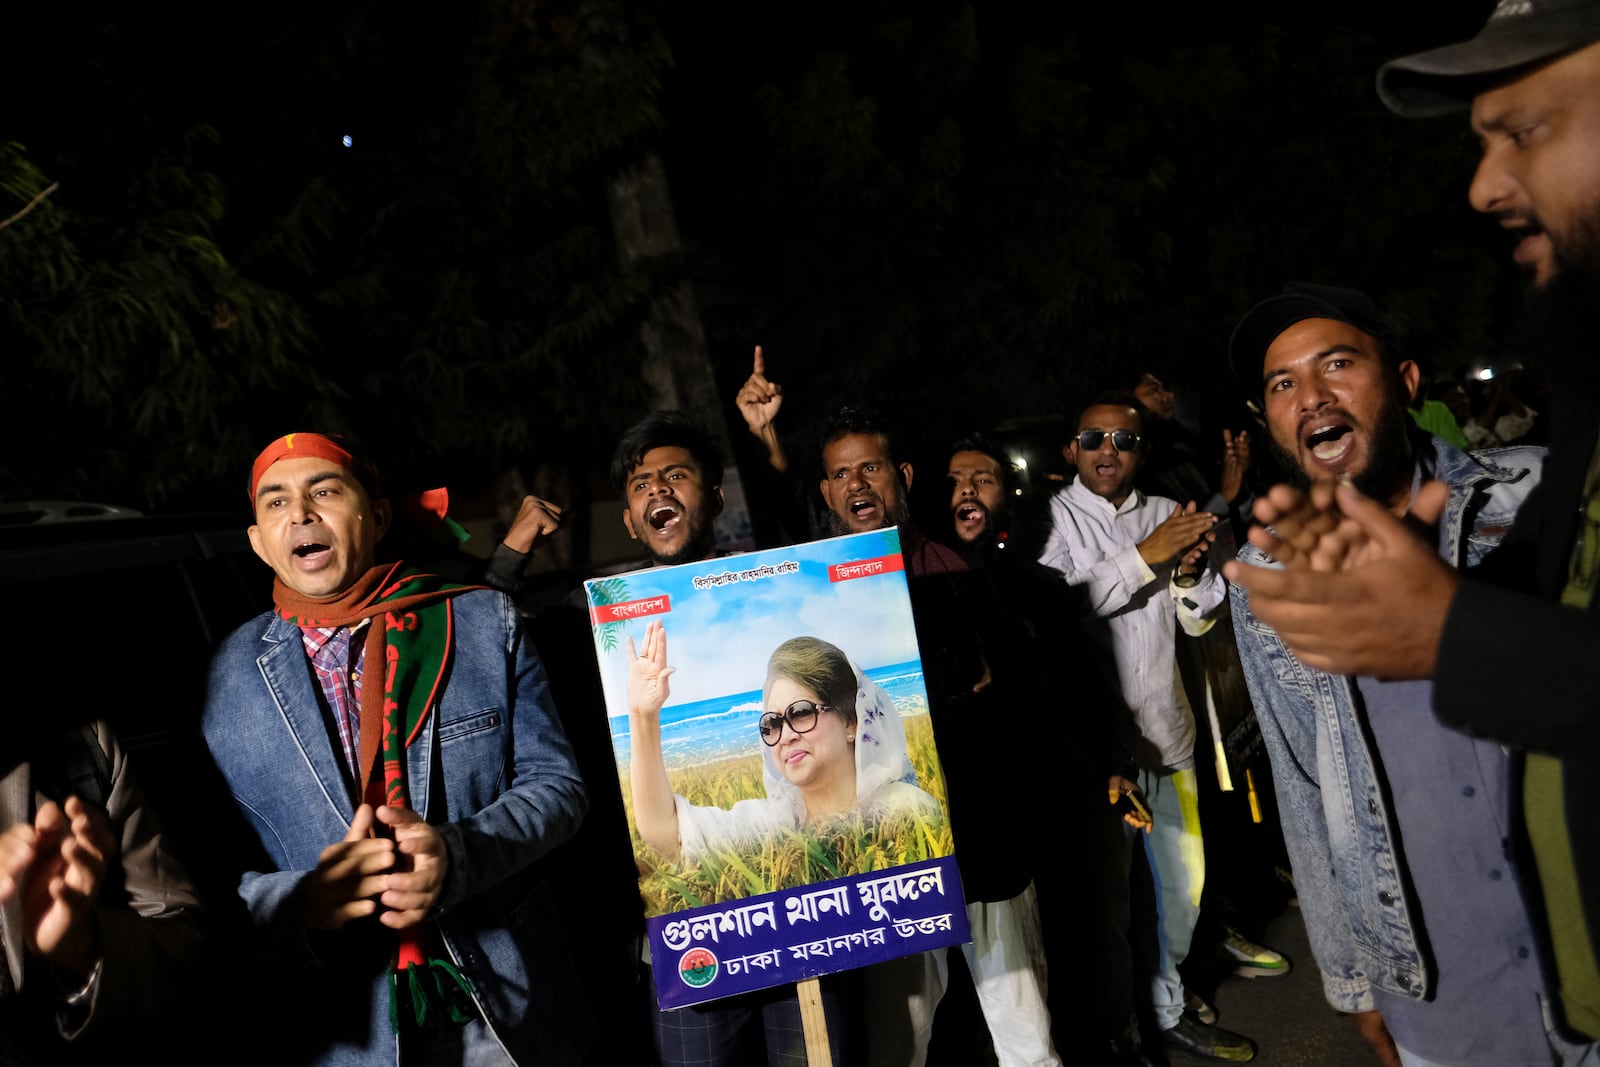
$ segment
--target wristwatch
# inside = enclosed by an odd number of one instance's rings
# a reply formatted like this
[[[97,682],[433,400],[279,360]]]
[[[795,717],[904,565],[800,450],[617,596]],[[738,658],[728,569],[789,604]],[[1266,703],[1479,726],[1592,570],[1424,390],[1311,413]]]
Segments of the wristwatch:
[[[1199,584],[1201,577],[1199,572],[1188,573],[1182,572],[1177,572],[1173,574],[1172,584],[1179,588],[1192,588]]]

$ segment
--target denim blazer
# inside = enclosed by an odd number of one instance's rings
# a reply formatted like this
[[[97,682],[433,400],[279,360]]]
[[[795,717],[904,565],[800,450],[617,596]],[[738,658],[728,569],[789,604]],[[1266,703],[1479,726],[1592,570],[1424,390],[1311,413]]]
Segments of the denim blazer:
[[[556,917],[545,903],[534,861],[576,832],[588,800],[570,747],[549,700],[547,677],[509,597],[486,589],[454,597],[454,657],[442,699],[407,752],[411,806],[440,831],[449,853],[445,889],[434,914],[447,954],[471,984],[480,1010],[497,1039],[518,1064],[565,1063],[587,1015],[584,1006],[564,1003],[574,986]],[[390,1022],[388,977],[394,934],[370,919],[351,922],[335,933],[312,932],[303,921],[303,886],[322,849],[343,839],[354,812],[345,761],[319,703],[317,685],[297,627],[269,611],[241,627],[221,645],[212,663],[202,732],[236,804],[265,853],[265,865],[242,875],[239,890],[258,933],[258,961],[282,1006],[280,1021],[295,1062],[336,1065],[396,1064],[397,1045]]]
[[[1330,1005],[1345,1013],[1373,1009],[1372,987],[1419,1000],[1430,992],[1435,978],[1420,950],[1410,907],[1413,897],[1395,846],[1397,831],[1379,776],[1354,678],[1312,670],[1295,658],[1273,630],[1252,614],[1246,590],[1234,583],[1230,590],[1236,636],[1245,677],[1268,752],[1299,902]],[[1418,449],[1424,476],[1447,482],[1451,494],[1438,531],[1441,557],[1460,569],[1476,565],[1507,533],[1520,506],[1539,479],[1545,449],[1521,445],[1467,454],[1435,437]],[[1278,566],[1268,556],[1246,543],[1238,558],[1252,565]]]

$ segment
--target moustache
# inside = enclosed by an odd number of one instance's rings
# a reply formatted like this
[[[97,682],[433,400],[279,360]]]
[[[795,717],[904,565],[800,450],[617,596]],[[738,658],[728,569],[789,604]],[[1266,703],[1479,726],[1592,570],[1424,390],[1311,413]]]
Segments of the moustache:
[[[1543,232],[1544,228],[1537,214],[1531,209],[1505,209],[1493,213],[1497,223],[1503,228],[1517,230],[1531,230]]]

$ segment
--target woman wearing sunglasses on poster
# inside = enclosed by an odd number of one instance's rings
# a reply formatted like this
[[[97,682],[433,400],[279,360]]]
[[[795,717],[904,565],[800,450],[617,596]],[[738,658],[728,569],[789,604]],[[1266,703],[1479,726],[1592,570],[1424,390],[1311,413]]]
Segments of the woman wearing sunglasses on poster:
[[[629,637],[630,669],[628,689],[632,759],[630,772],[636,821],[642,840],[666,859],[692,863],[708,851],[740,846],[762,838],[856,813],[869,824],[892,814],[938,818],[942,814],[937,800],[915,784],[900,716],[888,695],[858,670],[838,647],[814,637],[796,637],[781,644],[769,658],[757,731],[763,759],[765,797],[739,800],[729,809],[691,804],[671,790],[660,744],[660,711],[669,694],[668,679],[676,668],[668,666],[664,626],[652,620],[637,652]]]

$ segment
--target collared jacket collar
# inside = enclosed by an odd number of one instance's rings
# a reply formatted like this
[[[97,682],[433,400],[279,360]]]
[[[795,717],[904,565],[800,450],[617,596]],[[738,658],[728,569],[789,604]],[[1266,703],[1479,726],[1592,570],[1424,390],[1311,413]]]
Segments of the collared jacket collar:
[[[1360,713],[1354,679],[1313,670],[1296,660],[1273,630],[1253,615],[1245,589],[1231,582],[1233,617],[1243,669],[1270,758],[1302,913],[1329,1003],[1343,1012],[1371,1010],[1374,985],[1398,996],[1423,999],[1434,983],[1408,903],[1411,898],[1397,847],[1397,829]],[[1459,569],[1475,565],[1505,537],[1521,505],[1538,481],[1545,449],[1522,445],[1467,454],[1436,437],[1419,443],[1418,461],[1423,477],[1446,481],[1451,493],[1439,529],[1440,555]],[[1239,552],[1240,560],[1260,567],[1278,565],[1251,544]]]

